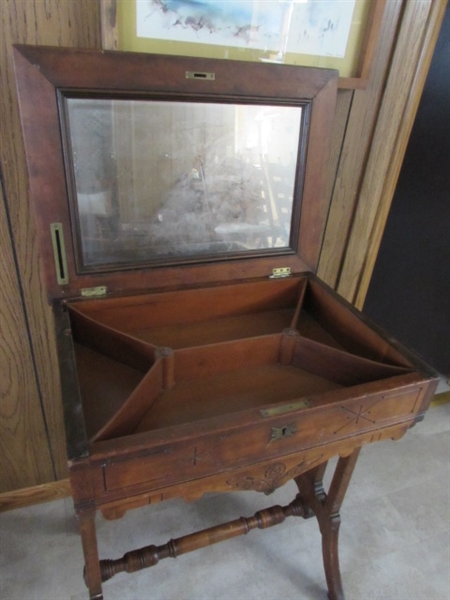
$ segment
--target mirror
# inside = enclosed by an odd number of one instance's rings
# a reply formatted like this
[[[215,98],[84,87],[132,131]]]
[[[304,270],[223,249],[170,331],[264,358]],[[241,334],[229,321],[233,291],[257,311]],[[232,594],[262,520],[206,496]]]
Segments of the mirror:
[[[67,97],[65,101],[66,125],[66,163],[72,184],[70,192],[72,216],[77,232],[79,271],[98,270],[144,263],[175,262],[260,254],[290,248],[295,190],[298,185],[303,111],[300,105],[238,104],[223,102],[146,99],[126,99]]]

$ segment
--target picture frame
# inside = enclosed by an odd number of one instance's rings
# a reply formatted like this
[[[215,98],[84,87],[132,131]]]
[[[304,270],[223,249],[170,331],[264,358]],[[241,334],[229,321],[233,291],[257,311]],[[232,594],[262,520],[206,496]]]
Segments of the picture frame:
[[[367,85],[385,6],[387,0],[356,0],[345,56],[341,58],[337,57],[294,53],[287,47],[280,62],[273,51],[231,43],[227,45],[222,44],[186,41],[187,37],[180,27],[180,39],[139,37],[136,30],[137,7],[139,0],[101,0],[102,47],[106,50],[116,50],[203,57],[221,58],[237,60],[278,62],[295,65],[334,68],[340,71],[339,85],[340,89],[364,89]]]

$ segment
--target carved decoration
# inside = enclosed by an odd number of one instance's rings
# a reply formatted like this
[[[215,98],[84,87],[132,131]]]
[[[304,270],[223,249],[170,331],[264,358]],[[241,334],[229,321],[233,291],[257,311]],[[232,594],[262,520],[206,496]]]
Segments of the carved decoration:
[[[288,481],[296,477],[307,470],[311,469],[315,465],[320,464],[326,460],[325,455],[321,452],[318,456],[308,459],[304,456],[302,461],[289,470],[284,463],[278,462],[266,467],[263,477],[254,476],[246,474],[236,478],[227,480],[227,485],[236,490],[246,491],[251,490],[265,493],[267,495],[271,494],[274,490],[283,485]]]

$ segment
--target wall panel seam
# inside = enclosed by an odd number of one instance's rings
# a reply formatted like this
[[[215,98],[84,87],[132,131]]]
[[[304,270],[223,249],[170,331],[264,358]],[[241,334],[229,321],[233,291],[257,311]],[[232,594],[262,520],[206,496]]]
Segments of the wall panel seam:
[[[23,313],[28,344],[30,351],[33,373],[35,380],[39,404],[42,416],[46,439],[51,462],[51,465],[54,479],[56,480],[56,469],[50,441],[50,434],[46,417],[41,387],[38,372],[34,347],[32,339],[26,306],[22,281],[20,276],[19,263],[16,248],[13,229],[9,211],[8,197],[5,183],[3,173],[2,163],[0,161],[0,183],[3,195],[5,206],[6,220],[6,224],[10,239],[15,272],[20,300]]]

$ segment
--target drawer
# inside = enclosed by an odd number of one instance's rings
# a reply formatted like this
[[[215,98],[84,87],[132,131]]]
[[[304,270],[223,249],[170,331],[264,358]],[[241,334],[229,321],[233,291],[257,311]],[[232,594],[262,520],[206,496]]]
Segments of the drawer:
[[[309,407],[280,415],[281,410],[289,411],[290,406],[275,406],[271,415],[271,408],[258,411],[258,422],[241,426],[227,427],[227,431],[205,432],[208,428],[208,420],[198,424],[199,433],[190,439],[170,444],[160,444],[137,453],[119,454],[99,462],[93,454],[92,461],[101,471],[101,477],[96,477],[96,492],[98,497],[123,491],[127,493],[144,488],[149,491],[218,473],[258,463],[268,459],[298,452],[320,445],[331,444],[366,432],[379,430],[402,422],[413,421],[421,405],[423,390],[419,384],[382,393],[369,394],[334,402],[326,395],[308,400]]]

